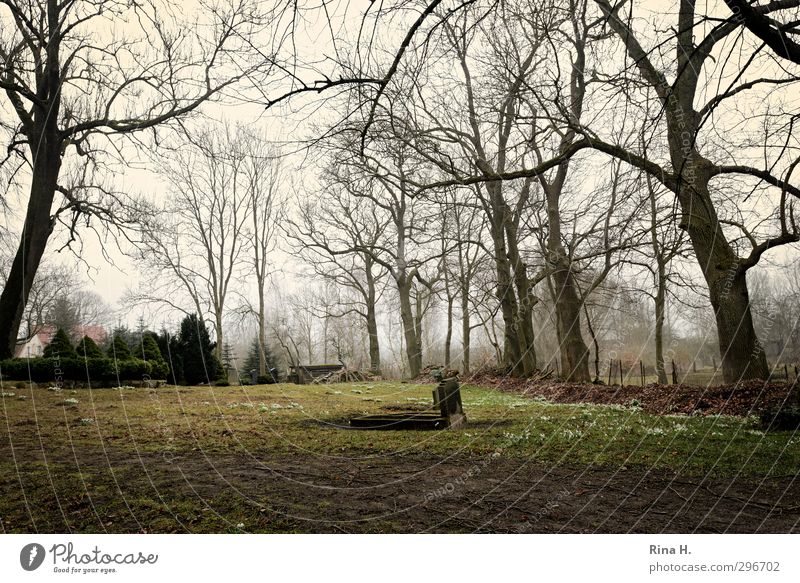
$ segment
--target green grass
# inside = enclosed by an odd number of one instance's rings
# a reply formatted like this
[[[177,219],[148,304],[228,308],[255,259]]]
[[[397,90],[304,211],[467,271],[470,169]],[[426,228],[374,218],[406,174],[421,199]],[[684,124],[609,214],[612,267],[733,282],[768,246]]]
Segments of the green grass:
[[[437,461],[449,456],[475,464],[499,458],[508,472],[519,463],[582,469],[590,466],[607,471],[658,469],[689,475],[792,476],[800,472],[800,448],[793,432],[762,433],[754,420],[730,417],[652,416],[635,407],[553,404],[480,387],[464,386],[461,393],[469,425],[453,431],[381,431],[348,429],[348,417],[404,407],[422,409],[430,404],[432,386],[389,382],[321,386],[181,387],[63,391],[1,387],[0,491],[0,532],[304,532],[318,527],[296,516],[327,516],[345,502],[326,499],[325,490],[306,491],[303,480],[319,481],[333,463],[339,471],[330,475],[331,484],[357,488],[359,472],[348,474],[354,462],[368,468],[373,455],[381,473],[398,467],[403,476],[426,470],[427,488],[440,487],[445,479],[434,476]],[[274,460],[282,469],[297,473],[299,481],[278,479],[263,488],[258,460]],[[364,530],[407,532],[409,525],[392,516],[361,525]],[[386,502],[366,501],[370,509],[405,494],[401,484],[389,494],[381,487]],[[357,518],[363,510],[352,508]]]
[[[440,455],[499,455],[558,464],[670,468],[694,473],[745,474],[795,473],[800,469],[799,439],[790,432],[765,433],[758,430],[755,420],[723,416],[699,417],[649,415],[634,407],[583,405],[557,405],[469,385],[461,390],[469,425],[461,430],[429,432],[349,430],[346,421],[352,415],[383,412],[383,407],[424,407],[431,402],[431,387],[395,382],[377,382],[320,386],[274,385],[251,387],[168,387],[157,389],[106,389],[52,392],[42,389],[14,389],[15,397],[3,397],[4,415],[14,446],[40,448],[43,442],[49,449],[102,448],[130,452],[170,452],[177,455],[195,451],[214,453],[293,454],[300,452],[329,455],[426,453]],[[78,403],[63,405],[70,399],[78,399]]]

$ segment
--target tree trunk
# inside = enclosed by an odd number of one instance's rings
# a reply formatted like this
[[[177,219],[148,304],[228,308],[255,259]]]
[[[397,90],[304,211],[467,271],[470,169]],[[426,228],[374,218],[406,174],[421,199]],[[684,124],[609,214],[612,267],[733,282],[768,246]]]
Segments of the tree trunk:
[[[56,192],[61,165],[61,137],[58,127],[58,120],[60,115],[61,83],[60,43],[61,27],[58,3],[50,0],[47,5],[47,18],[51,41],[46,44],[46,60],[43,70],[37,73],[36,89],[37,97],[45,104],[34,106],[32,118],[22,127],[31,150],[32,168],[31,190],[20,242],[0,298],[0,358],[13,358],[22,317],[29,298],[30,291],[54,224],[50,215]]]
[[[381,375],[381,362],[376,313],[374,306],[367,306],[367,330],[369,342],[370,371],[374,374]]]
[[[421,363],[422,357],[421,352],[420,341],[417,335],[417,327],[411,302],[411,284],[402,277],[397,283],[401,312],[401,319],[404,332],[405,348],[409,369],[409,378],[416,378],[420,373],[422,368]]]
[[[17,338],[24,310],[27,304],[31,288],[53,227],[50,212],[54,200],[61,163],[58,138],[52,136],[48,137],[43,135],[41,139],[41,146],[34,151],[34,163],[30,197],[20,242],[0,298],[0,332],[2,339],[0,346],[0,358],[10,358],[14,356]]]
[[[518,362],[516,374],[520,376],[529,376],[537,369],[537,361],[534,343],[535,338],[533,326],[533,313],[534,299],[527,271],[527,265],[523,262],[517,246],[517,231],[516,226],[507,223],[506,228],[509,261],[513,269],[514,279],[518,300],[518,312],[516,318],[518,329],[517,334],[519,343],[520,357]]]
[[[370,371],[374,374],[381,375],[381,362],[377,320],[375,279],[372,272],[373,262],[367,253],[364,257],[367,288],[365,297],[366,311],[366,322],[369,345]]]
[[[451,367],[451,348],[453,329],[453,310],[454,298],[450,296],[448,291],[447,306],[447,325],[445,343],[444,365],[446,369]]]
[[[591,381],[588,365],[588,348],[584,342],[581,330],[581,301],[575,289],[575,283],[573,275],[569,267],[558,266],[553,274],[556,291],[556,301],[557,323],[561,339],[560,350],[563,377],[567,380],[575,382],[587,382]]]
[[[667,384],[668,380],[667,375],[663,352],[663,331],[665,319],[665,296],[666,292],[665,269],[662,261],[659,260],[657,289],[655,299],[655,349],[656,371],[659,384]]]
[[[682,186],[677,189],[683,215],[681,225],[688,233],[697,259],[708,286],[711,304],[715,314],[723,374],[726,383],[735,383],[742,380],[768,378],[769,370],[765,355],[754,328],[749,299],[745,268],[724,235],[708,189],[710,162],[693,152],[683,169]]]
[[[722,365],[723,376],[726,383],[735,383],[742,380],[753,379],[765,379],[769,377],[769,368],[764,351],[759,341],[753,325],[745,272],[741,270],[731,271],[728,278],[709,286],[712,306],[715,312]]]
[[[265,305],[263,289],[263,280],[258,284],[259,292],[258,331],[259,359],[259,369],[258,374],[261,376],[266,376],[267,372],[266,353],[266,339],[265,326],[266,322]]]
[[[515,281],[512,275],[511,254],[508,249],[506,239],[507,232],[505,227],[506,217],[505,205],[501,198],[501,193],[496,185],[491,184],[486,186],[490,194],[494,212],[490,219],[491,234],[493,241],[494,260],[497,278],[496,296],[500,305],[504,328],[504,337],[502,357],[502,366],[515,376],[524,376],[532,372],[535,367],[535,356],[532,345],[529,346],[526,327],[518,304],[514,285]],[[532,358],[534,367],[529,366]]]
[[[222,315],[221,310],[217,310],[217,312],[215,315],[215,326],[216,344],[214,352],[215,355],[220,362],[222,361],[223,344],[224,340],[223,336],[223,332]]]
[[[469,308],[469,297],[467,289],[462,288],[461,293],[461,312],[462,334],[462,371],[463,375],[468,375],[470,371],[471,326]]]
[[[561,239],[560,195],[566,178],[567,164],[560,166],[554,182],[549,184],[541,180],[547,201],[548,229],[547,243],[549,264],[552,270],[552,278],[561,364],[562,375],[567,380],[577,382],[587,382],[591,381],[588,365],[588,348],[583,339],[581,327],[581,312],[582,302],[576,289],[576,284],[570,259],[563,246]]]

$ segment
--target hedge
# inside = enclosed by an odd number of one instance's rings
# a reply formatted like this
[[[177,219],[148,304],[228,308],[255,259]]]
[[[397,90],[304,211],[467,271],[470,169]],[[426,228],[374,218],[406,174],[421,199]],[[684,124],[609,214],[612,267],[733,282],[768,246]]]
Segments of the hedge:
[[[137,359],[115,361],[105,357],[84,359],[80,358],[41,358],[26,359],[20,358],[0,361],[0,377],[4,380],[30,380],[38,383],[68,381],[105,381],[128,380],[142,380],[144,377],[166,379],[166,371],[162,370],[164,363],[152,363]]]

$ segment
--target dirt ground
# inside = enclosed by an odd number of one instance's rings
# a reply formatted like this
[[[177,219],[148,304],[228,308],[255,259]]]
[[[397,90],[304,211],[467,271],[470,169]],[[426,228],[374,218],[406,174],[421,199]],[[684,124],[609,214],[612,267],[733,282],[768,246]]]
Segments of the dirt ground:
[[[5,511],[2,522],[3,532],[201,532],[209,529],[209,517],[216,521],[214,530],[331,533],[369,532],[644,533],[781,533],[800,532],[800,480],[795,476],[706,478],[682,476],[668,471],[614,471],[591,467],[546,466],[495,457],[438,457],[429,454],[338,458],[312,455],[281,457],[195,453],[167,456],[162,454],[116,455],[113,450],[47,450],[47,474],[26,471],[46,463],[41,451],[15,450],[13,456],[20,473],[1,477],[0,484],[7,497],[14,492],[14,507]],[[74,495],[60,490],[57,498],[48,483],[63,482],[66,475],[77,476]],[[134,501],[144,499],[155,500],[152,516]],[[5,446],[0,453],[6,460],[13,455]]]

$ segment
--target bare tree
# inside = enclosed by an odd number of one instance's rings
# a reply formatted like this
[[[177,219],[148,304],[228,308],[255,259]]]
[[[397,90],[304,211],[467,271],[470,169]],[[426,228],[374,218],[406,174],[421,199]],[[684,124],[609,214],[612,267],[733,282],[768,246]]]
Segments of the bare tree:
[[[216,337],[216,353],[220,358],[224,339],[224,318],[232,283],[245,272],[251,261],[248,255],[249,227],[251,223],[254,197],[250,173],[245,170],[249,158],[243,145],[247,138],[228,125],[220,129],[209,126],[199,131],[186,143],[177,145],[170,157],[165,157],[166,149],[162,148],[162,173],[170,186],[170,198],[157,221],[146,225],[139,250],[142,261],[151,268],[152,278],[131,297],[134,301],[160,303],[185,311],[176,292],[186,294],[199,318],[211,317]],[[257,204],[256,210],[262,218],[264,209]]]
[[[800,31],[797,24],[796,15],[790,13],[791,9],[800,6],[800,2],[792,1],[760,5],[744,0],[724,0],[733,15],[732,22],[740,23],[767,45],[779,56],[800,65],[800,44],[796,39]],[[776,12],[782,12],[788,15],[789,22],[783,23],[774,17]]]
[[[606,0],[595,0],[611,28],[623,44],[628,57],[642,80],[658,97],[658,116],[666,127],[666,145],[671,169],[654,161],[652,157],[592,138],[592,146],[604,150],[648,171],[675,193],[682,209],[680,224],[687,232],[708,287],[709,297],[715,313],[724,378],[729,382],[750,378],[766,378],[770,371],[753,325],[746,279],[747,272],[770,249],[800,240],[791,207],[787,202],[788,192],[800,197],[800,190],[792,186],[789,180],[794,164],[789,167],[783,177],[774,170],[785,150],[777,147],[777,159],[762,169],[739,163],[734,157],[729,163],[714,164],[701,151],[704,141],[700,133],[711,116],[735,96],[756,88],[775,86],[783,87],[798,80],[790,75],[739,82],[743,71],[739,71],[732,84],[708,98],[698,111],[694,105],[703,98],[703,72],[716,45],[736,30],[737,24],[729,22],[714,27],[696,44],[695,39],[699,32],[694,3],[684,0],[680,3],[675,36],[660,40],[662,44],[673,42],[676,79],[670,82],[665,71],[643,47],[639,32],[633,29],[621,5],[612,5]],[[779,232],[766,235],[761,241],[744,225],[737,224],[748,241],[749,253],[741,257],[737,247],[723,229],[718,202],[714,201],[712,181],[733,174],[757,179],[782,190],[778,209],[773,218]],[[741,65],[746,69],[754,59],[750,58]],[[730,144],[727,149],[735,154],[736,145]],[[727,69],[724,65],[717,74],[723,75]]]
[[[237,141],[238,154],[242,159],[241,171],[243,186],[248,201],[251,226],[251,235],[250,250],[256,283],[258,336],[260,354],[259,365],[259,375],[267,375],[266,350],[267,346],[266,333],[267,318],[266,309],[266,286],[274,268],[272,256],[277,244],[277,234],[285,213],[283,190],[286,186],[284,179],[281,155],[277,149],[269,147],[261,137],[247,132],[239,127],[240,137]]]
[[[8,148],[30,173],[30,194],[19,245],[0,298],[0,357],[11,355],[31,286],[59,213],[67,211],[77,215],[97,216],[103,222],[112,218],[90,200],[98,185],[64,182],[62,169],[100,165],[100,151],[123,148],[115,137],[135,134],[185,116],[245,78],[256,80],[266,65],[249,40],[265,27],[263,16],[248,0],[203,5],[202,25],[191,26],[169,5],[147,1],[133,3],[116,0],[44,0],[35,2],[4,0],[0,7],[0,87],[18,122]],[[61,195],[58,212],[51,214],[57,193]]]
[[[367,332],[369,347],[370,370],[376,374],[381,374],[381,363],[378,324],[378,305],[387,271],[375,258],[380,252],[379,247],[390,219],[380,214],[375,206],[363,203],[362,198],[353,194],[341,184],[337,184],[334,173],[330,181],[321,190],[319,197],[300,204],[298,220],[292,224],[290,235],[295,239],[303,257],[315,274],[341,287],[352,290],[354,298],[347,294],[337,298],[336,305],[325,313],[325,317],[343,318],[349,314],[356,313],[362,318]]]
[[[451,367],[451,346],[453,330],[453,305],[458,299],[461,322],[461,372],[465,375],[469,374],[471,369],[471,353],[472,331],[483,324],[479,321],[473,321],[474,316],[479,315],[475,307],[476,303],[484,304],[492,299],[484,295],[477,299],[475,281],[480,271],[489,268],[485,260],[489,255],[484,237],[486,230],[485,214],[471,202],[474,196],[468,189],[449,189],[442,194],[442,251],[443,255],[444,291],[447,307],[447,329],[445,343],[445,367]]]

